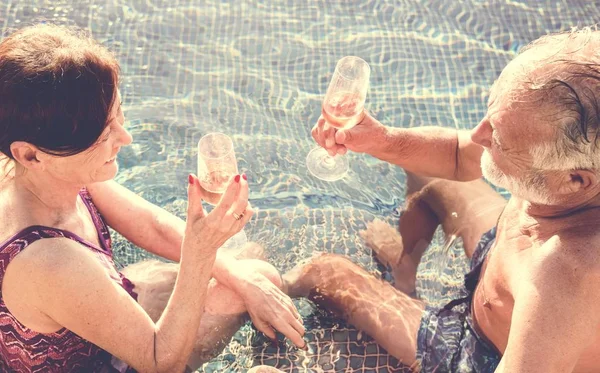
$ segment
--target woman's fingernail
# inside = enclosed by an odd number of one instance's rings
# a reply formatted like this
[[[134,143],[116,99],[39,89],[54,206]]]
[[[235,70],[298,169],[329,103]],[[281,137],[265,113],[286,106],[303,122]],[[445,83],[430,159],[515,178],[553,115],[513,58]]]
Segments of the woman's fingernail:
[[[301,350],[308,351],[308,344],[305,340],[304,343],[305,341],[304,347],[300,348],[303,349]]]
[[[194,182],[193,176],[190,174],[189,173],[188,180],[190,185],[192,185]]]
[[[246,173],[242,174],[243,179],[247,181],[248,180],[246,174],[244,174]]]
[[[236,175],[234,180],[235,180],[236,183],[239,183],[240,179],[240,175],[238,175],[240,174]]]

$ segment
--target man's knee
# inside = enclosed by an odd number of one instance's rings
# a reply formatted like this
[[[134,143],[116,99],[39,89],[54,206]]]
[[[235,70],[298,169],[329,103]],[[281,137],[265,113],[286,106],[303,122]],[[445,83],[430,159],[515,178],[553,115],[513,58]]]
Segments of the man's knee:
[[[249,370],[248,373],[271,373],[284,372],[274,367],[263,365],[255,367],[254,367]]]
[[[320,280],[340,278],[355,274],[359,269],[360,267],[348,258],[342,255],[329,253],[325,253],[313,258],[309,264],[308,272],[317,273]]]
[[[348,268],[355,265],[350,259],[345,256],[337,254],[329,253],[325,253],[315,258],[317,263],[324,266],[344,268]]]

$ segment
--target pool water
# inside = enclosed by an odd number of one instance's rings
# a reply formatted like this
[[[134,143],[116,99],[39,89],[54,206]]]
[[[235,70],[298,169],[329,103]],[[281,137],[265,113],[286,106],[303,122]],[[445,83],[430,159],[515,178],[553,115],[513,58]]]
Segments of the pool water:
[[[315,146],[309,131],[319,116],[321,101],[337,60],[346,55],[359,55],[371,65],[371,83],[366,107],[383,124],[405,127],[438,125],[455,128],[473,128],[484,115],[489,86],[520,47],[543,34],[592,24],[600,18],[600,11],[595,1],[437,0],[261,0],[87,0],[0,0],[0,26],[4,34],[15,28],[41,21],[75,24],[85,28],[117,54],[122,68],[121,88],[127,125],[134,137],[134,145],[122,149],[117,180],[140,195],[181,217],[185,217],[187,174],[196,170],[196,143],[203,134],[217,130],[233,137],[240,168],[249,176],[252,204],[261,210],[245,229],[249,239],[265,245],[270,262],[283,272],[317,251],[343,253],[378,276],[386,276],[357,233],[376,217],[396,225],[404,196],[405,178],[403,170],[362,154],[349,154],[351,172],[342,180],[330,183],[311,177],[305,165],[306,154]],[[309,352],[269,344],[249,323],[240,329],[224,353],[201,369],[207,372],[243,372],[256,363],[275,365],[287,372],[408,372],[367,336],[302,299],[297,304],[306,321]],[[431,302],[443,303],[460,283],[466,265],[460,245],[450,242],[439,231],[419,270],[419,294]],[[150,257],[115,235],[115,250],[119,264],[124,265]]]

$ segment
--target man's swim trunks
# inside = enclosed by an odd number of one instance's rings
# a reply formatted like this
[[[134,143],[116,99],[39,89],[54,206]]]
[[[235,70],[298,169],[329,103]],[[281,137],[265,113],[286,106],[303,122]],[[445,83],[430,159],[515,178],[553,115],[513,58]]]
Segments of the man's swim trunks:
[[[471,300],[480,276],[481,268],[489,250],[494,242],[496,234],[496,228],[494,228],[483,235],[477,246],[472,258],[470,271],[465,277],[465,282],[459,298],[450,302],[442,308],[427,307],[423,315],[417,337],[417,357],[421,365],[421,373],[493,373],[499,364],[501,357],[495,347],[476,331],[471,314]]]

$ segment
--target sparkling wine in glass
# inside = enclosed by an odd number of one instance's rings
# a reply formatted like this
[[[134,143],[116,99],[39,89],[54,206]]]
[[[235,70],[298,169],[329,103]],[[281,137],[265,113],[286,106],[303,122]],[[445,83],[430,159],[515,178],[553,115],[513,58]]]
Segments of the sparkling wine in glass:
[[[364,108],[365,96],[356,95],[351,92],[343,92],[338,92],[325,99],[322,106],[322,114],[329,125],[339,129],[349,129],[361,121],[364,116]]]
[[[369,85],[370,67],[363,59],[355,56],[346,56],[339,60],[336,67],[322,104],[322,116],[326,119],[326,124],[339,129],[349,129],[361,122],[364,116],[364,106]],[[325,149],[318,147],[310,151],[306,160],[309,171],[318,178],[327,181],[334,181],[340,179],[346,175],[349,168],[348,158],[340,155],[330,156]]]
[[[207,134],[201,138],[198,144],[198,176],[201,186],[204,191],[204,200],[208,203],[214,206],[219,202],[223,194],[227,188],[228,183],[231,178],[239,173],[232,139],[228,136],[222,133],[215,132]],[[240,249],[247,241],[247,236],[243,230],[227,240],[220,249],[230,252]]]

